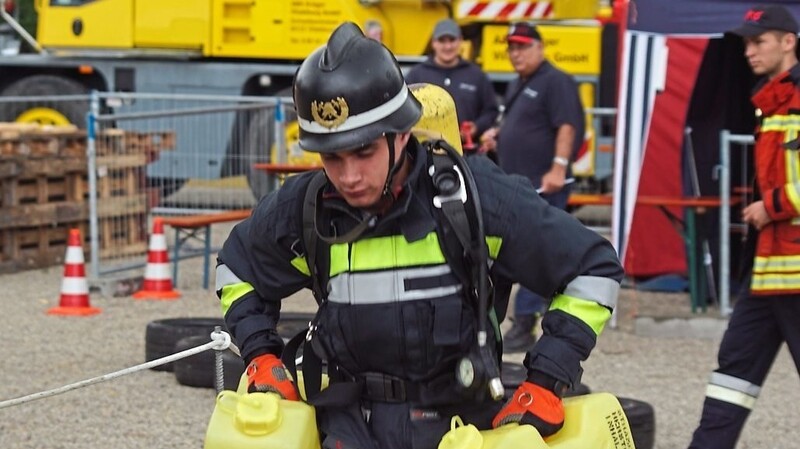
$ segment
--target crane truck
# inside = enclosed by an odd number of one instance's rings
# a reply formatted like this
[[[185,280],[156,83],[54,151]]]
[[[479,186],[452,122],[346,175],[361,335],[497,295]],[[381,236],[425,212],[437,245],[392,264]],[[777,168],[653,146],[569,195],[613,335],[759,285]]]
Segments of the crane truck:
[[[421,61],[429,47],[430,32],[438,20],[451,16],[462,28],[464,39],[463,55],[486,70],[500,95],[514,74],[506,56],[504,37],[509,22],[524,20],[537,22],[545,39],[546,56],[556,65],[577,77],[585,107],[612,106],[616,87],[617,22],[607,0],[191,0],[33,0],[38,17],[35,39],[20,32],[38,52],[26,54],[5,54],[0,60],[0,97],[18,97],[86,94],[93,90],[104,92],[191,94],[199,93],[244,96],[289,96],[293,74],[304,57],[324,43],[332,30],[343,21],[352,21],[390,48],[404,67]],[[0,121],[21,121],[84,126],[88,104],[84,101],[49,103],[0,103]],[[574,164],[577,178],[601,181],[611,175],[611,155],[595,127],[589,128],[589,144]],[[208,169],[199,174],[179,162],[181,147],[163,155],[148,170],[148,176],[179,181],[199,176],[210,177]],[[269,159],[269,150],[247,144],[241,147],[260,154],[230,155],[231,145],[219,144],[208,167],[224,167],[223,159],[234,156]],[[255,194],[260,195],[266,184],[249,179]],[[12,16],[2,7],[0,14],[10,22]],[[261,121],[236,126],[264,126]],[[289,140],[295,134],[286,129]],[[264,145],[273,144],[271,136]]]

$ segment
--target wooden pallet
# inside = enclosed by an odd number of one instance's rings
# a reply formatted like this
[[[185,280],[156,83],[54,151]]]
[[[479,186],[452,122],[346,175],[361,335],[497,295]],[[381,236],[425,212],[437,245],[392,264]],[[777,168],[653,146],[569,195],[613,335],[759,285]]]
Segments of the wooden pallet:
[[[0,123],[0,229],[2,235],[0,271],[6,272],[61,263],[66,249],[65,243],[69,228],[79,228],[88,240],[89,202],[89,187],[85,133],[73,128],[39,128],[35,125],[7,124]],[[174,148],[174,134],[170,132],[151,132],[145,133],[116,130],[103,130],[97,139],[96,179],[100,258],[123,257],[146,254],[148,243],[147,217],[149,192],[146,186],[146,165],[160,149]]]
[[[66,252],[69,229],[74,228],[81,229],[82,236],[86,237],[88,225],[83,223],[64,224],[31,226],[8,229],[0,229],[0,273],[9,273],[27,269],[44,267],[62,263]]]

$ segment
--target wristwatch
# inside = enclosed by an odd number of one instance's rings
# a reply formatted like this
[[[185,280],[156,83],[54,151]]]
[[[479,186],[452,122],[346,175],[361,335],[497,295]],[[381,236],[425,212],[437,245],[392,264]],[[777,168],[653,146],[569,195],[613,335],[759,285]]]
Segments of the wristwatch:
[[[553,157],[553,162],[566,168],[569,164],[569,160],[566,158],[558,156]]]

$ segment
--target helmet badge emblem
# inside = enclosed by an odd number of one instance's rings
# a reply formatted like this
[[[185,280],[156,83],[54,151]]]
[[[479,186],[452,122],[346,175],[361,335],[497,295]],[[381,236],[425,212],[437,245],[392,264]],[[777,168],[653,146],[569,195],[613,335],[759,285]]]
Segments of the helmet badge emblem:
[[[330,129],[338,126],[345,122],[349,114],[349,107],[343,97],[338,97],[329,101],[321,102],[313,101],[311,105],[311,110],[314,121],[323,126]]]

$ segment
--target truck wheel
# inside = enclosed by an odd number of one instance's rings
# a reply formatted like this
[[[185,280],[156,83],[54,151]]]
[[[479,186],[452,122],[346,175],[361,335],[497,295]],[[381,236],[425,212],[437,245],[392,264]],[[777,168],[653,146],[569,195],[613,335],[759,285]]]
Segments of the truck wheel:
[[[263,109],[254,113],[249,122],[247,129],[246,139],[244,143],[244,163],[248,164],[246,169],[248,185],[257,201],[272,190],[276,182],[276,176],[252,167],[256,163],[265,163],[270,161],[270,149],[274,140],[274,111],[270,109]]]
[[[635,448],[638,449],[651,449],[654,447],[655,435],[655,415],[653,407],[648,403],[643,401],[627,398],[617,397],[620,403],[626,416],[630,426]]]
[[[174,373],[177,381],[182,385],[200,388],[215,388],[216,380],[216,350],[208,350],[174,362]],[[245,369],[243,360],[229,349],[222,352],[224,390],[236,390],[240,379]],[[197,335],[183,338],[178,341],[175,346],[175,353],[202,345],[211,341],[208,336]]]
[[[222,330],[226,329],[223,318],[179,318],[156,320],[147,324],[145,338],[145,357],[147,362],[163,357],[174,354],[177,342],[183,338],[191,336],[203,336],[209,339],[216,326],[221,326]],[[174,362],[151,368],[156,371],[173,371]]]
[[[80,128],[86,128],[86,115],[89,109],[89,103],[88,98],[84,100],[54,101],[44,99],[40,101],[26,101],[0,104],[0,121],[12,121],[50,125],[62,125],[73,124]],[[16,81],[3,90],[2,96],[38,97],[45,96],[84,95],[88,94],[88,89],[76,81],[67,78],[51,75],[34,75]]]

